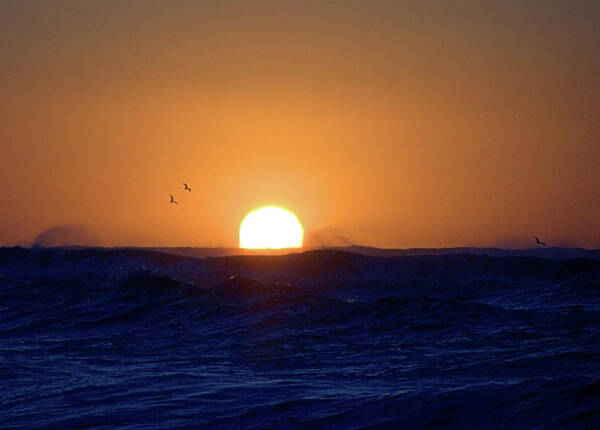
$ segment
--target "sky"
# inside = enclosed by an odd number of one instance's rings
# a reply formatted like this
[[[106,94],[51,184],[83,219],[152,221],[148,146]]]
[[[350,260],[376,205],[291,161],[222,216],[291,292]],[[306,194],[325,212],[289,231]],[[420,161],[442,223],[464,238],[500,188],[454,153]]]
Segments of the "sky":
[[[600,2],[594,1],[221,1],[1,1],[0,10],[0,246],[29,245],[43,231],[67,230],[76,243],[106,246],[237,246],[239,223],[248,212],[265,205],[276,205],[294,212],[304,227],[306,246],[358,244],[388,248],[474,246],[528,247],[536,234],[549,244],[600,248]],[[188,182],[194,191],[185,194],[181,182]],[[180,205],[169,205],[169,194],[174,194]]]

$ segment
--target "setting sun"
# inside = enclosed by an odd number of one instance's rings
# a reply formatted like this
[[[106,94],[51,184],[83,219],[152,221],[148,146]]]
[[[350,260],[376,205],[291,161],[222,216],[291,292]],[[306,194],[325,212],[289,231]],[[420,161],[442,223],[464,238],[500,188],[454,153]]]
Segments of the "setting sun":
[[[251,212],[245,217],[241,224],[239,234],[239,244],[240,248],[254,249],[267,248],[273,249],[292,248],[297,248],[302,246],[303,234],[303,230],[301,225],[295,215],[288,211],[274,206],[266,206]]]

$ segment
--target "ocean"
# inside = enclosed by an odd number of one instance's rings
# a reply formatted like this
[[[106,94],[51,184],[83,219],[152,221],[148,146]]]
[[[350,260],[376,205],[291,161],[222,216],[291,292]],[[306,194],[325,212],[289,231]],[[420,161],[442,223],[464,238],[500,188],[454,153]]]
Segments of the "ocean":
[[[197,258],[139,249],[0,248],[0,429],[109,429],[190,429],[281,428],[285,429],[470,428],[600,428],[600,256],[598,252],[509,253],[461,252],[414,255],[363,255],[342,250],[321,250],[285,255],[237,256]]]

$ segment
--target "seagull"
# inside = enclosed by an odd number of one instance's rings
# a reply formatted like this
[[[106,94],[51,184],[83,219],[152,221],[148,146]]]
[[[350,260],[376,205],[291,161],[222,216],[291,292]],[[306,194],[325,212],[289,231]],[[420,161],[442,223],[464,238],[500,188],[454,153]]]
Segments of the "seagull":
[[[184,190],[188,190],[186,191],[191,192],[191,188],[189,187],[187,183],[183,183],[184,187]]]
[[[533,237],[536,241],[537,244],[540,244],[545,247],[546,245],[546,243],[540,240],[538,237],[534,236]]]
[[[170,203],[174,204],[178,204],[178,203],[174,198],[174,196],[170,194]]]

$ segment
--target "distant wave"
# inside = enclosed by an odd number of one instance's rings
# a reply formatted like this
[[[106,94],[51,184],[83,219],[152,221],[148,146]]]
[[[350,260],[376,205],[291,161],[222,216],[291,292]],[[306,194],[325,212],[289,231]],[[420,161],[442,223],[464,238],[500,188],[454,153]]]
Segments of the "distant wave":
[[[127,276],[136,271],[148,270],[193,277],[194,273],[202,272],[203,276],[217,278],[221,281],[231,276],[239,275],[272,281],[296,280],[322,278],[385,279],[393,280],[430,279],[439,280],[504,279],[558,280],[565,279],[580,274],[600,272],[600,258],[579,257],[573,258],[546,258],[523,256],[492,256],[466,253],[462,254],[414,255],[399,257],[372,256],[335,250],[310,251],[298,254],[212,257],[200,259],[140,249],[64,248],[0,248],[0,273],[27,276],[47,274],[54,275],[82,274],[102,276]]]

